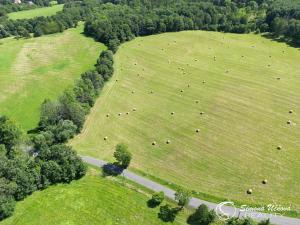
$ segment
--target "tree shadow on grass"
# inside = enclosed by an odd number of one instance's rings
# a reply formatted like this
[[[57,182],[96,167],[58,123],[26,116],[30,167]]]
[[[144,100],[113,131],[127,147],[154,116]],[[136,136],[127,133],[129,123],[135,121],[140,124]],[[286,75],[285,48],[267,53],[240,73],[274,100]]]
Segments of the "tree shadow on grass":
[[[102,176],[104,177],[111,176],[116,176],[121,175],[124,170],[124,168],[120,167],[120,165],[116,162],[114,163],[107,163],[107,164],[103,166],[102,170],[103,172]]]
[[[277,35],[270,33],[265,33],[260,35],[263,37],[280,43],[285,43],[290,46],[298,49],[299,51],[300,49],[300,44],[296,43],[292,41],[291,40],[291,39],[284,37],[278,37]]]
[[[157,202],[152,199],[149,199],[147,202],[147,206],[150,208],[154,208],[160,205],[161,204]]]

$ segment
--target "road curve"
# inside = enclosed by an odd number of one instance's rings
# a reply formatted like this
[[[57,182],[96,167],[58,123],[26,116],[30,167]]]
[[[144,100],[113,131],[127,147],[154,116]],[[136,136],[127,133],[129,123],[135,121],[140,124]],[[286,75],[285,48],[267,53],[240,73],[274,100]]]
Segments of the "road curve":
[[[226,205],[230,205],[230,203],[221,207],[222,212],[229,216],[250,217],[256,220],[263,220],[270,219],[272,224],[285,225],[300,225],[300,219],[287,217],[259,212],[246,212],[240,209]],[[138,175],[128,170],[124,170],[120,175],[151,190],[156,192],[163,191],[166,197],[172,200],[175,200],[175,191],[151,180],[144,177]],[[189,202],[188,207],[195,208],[202,204],[206,204],[210,209],[213,209],[219,212],[218,208],[218,204],[213,203],[192,197]],[[107,162],[87,156],[81,156],[82,160],[87,163],[94,166],[101,168],[109,163]]]

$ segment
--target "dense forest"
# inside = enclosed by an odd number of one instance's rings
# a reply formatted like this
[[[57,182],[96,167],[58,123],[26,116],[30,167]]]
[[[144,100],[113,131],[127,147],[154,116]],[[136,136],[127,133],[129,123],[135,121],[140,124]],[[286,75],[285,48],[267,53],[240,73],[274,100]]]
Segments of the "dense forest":
[[[56,33],[75,26],[79,20],[86,20],[86,33],[107,44],[109,39],[116,43],[131,39],[135,36],[142,35],[146,35],[163,32],[186,30],[207,30],[238,33],[246,33],[253,32],[262,33],[269,32],[273,38],[280,38],[288,42],[296,44],[300,44],[300,1],[287,0],[258,0],[254,1],[244,0],[168,0],[161,1],[155,0],[105,0],[101,1],[89,0],[82,1],[70,1],[65,3],[64,10],[56,15],[46,18],[42,17],[26,20],[10,21],[4,16],[1,17],[1,9],[0,12],[0,38],[6,37],[11,35],[25,37],[29,37],[32,32],[36,37],[45,34]]]
[[[30,38],[32,34],[36,37],[46,34],[61,32],[71,27],[75,27],[79,21],[85,21],[84,33],[107,45],[109,49],[101,53],[94,70],[83,73],[72,89],[67,90],[55,101],[45,100],[41,107],[41,117],[38,127],[25,136],[13,122],[4,116],[0,116],[0,220],[9,216],[13,213],[15,202],[24,198],[36,190],[43,189],[52,184],[63,182],[69,182],[83,176],[86,170],[85,166],[74,150],[65,145],[68,140],[81,131],[85,118],[100,92],[104,84],[113,75],[113,54],[121,43],[131,40],[137,36],[148,35],[166,32],[188,30],[204,30],[239,33],[257,32],[270,34],[274,38],[280,38],[291,43],[300,44],[300,1],[286,0],[258,0],[254,1],[244,0],[123,0],[107,0],[99,1],[95,0],[73,1],[65,2],[64,10],[51,17],[40,17],[31,19],[11,21],[6,17],[5,13],[22,9],[8,9],[12,7],[23,7],[21,6],[13,6],[11,2],[0,0],[0,38],[11,36]],[[35,5],[48,5],[47,1],[37,1]]]

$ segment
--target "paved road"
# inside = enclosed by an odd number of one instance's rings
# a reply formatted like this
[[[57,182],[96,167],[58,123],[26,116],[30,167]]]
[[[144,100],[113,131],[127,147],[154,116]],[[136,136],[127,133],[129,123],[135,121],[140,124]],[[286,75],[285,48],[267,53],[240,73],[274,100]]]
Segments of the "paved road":
[[[258,212],[251,212],[251,213],[243,211],[234,207],[227,206],[231,204],[229,203],[225,205],[218,209],[218,204],[213,203],[198,199],[199,198],[191,198],[189,202],[188,206],[192,208],[197,208],[200,204],[205,204],[211,209],[213,209],[220,213],[220,209],[226,214],[230,216],[236,216],[245,217],[249,216],[256,220],[261,220],[270,219],[271,223],[281,225],[300,225],[300,219],[286,217],[264,213]],[[172,200],[175,200],[175,191],[171,189],[136,174],[127,170],[124,170],[121,175],[128,179],[145,187],[156,192],[160,191],[164,192],[166,197]],[[107,162],[90,157],[86,156],[82,156],[83,161],[89,164],[96,166],[100,168],[108,164]]]

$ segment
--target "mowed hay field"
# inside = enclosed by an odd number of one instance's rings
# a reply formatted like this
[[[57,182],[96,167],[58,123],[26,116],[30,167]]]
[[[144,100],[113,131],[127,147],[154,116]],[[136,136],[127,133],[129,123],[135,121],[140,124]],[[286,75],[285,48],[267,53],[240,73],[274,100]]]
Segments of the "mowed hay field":
[[[138,38],[122,45],[115,57],[115,75],[105,88],[87,120],[83,132],[70,143],[83,155],[87,155],[106,160],[112,160],[114,146],[120,142],[127,143],[134,156],[131,168],[201,193],[255,205],[274,203],[290,206],[293,211],[299,210],[300,202],[299,188],[300,180],[300,50],[253,34],[241,35],[199,31],[186,31]],[[250,187],[253,191],[252,196],[245,193]],[[263,179],[267,179],[268,184],[262,184]],[[276,148],[282,146],[281,151]]]
[[[78,181],[74,181],[70,184],[52,186],[43,191],[36,192],[21,202],[18,202],[14,215],[0,223],[2,225],[56,225],[60,224],[65,225],[80,225],[121,224],[126,225],[130,224],[135,225],[145,224],[150,225],[166,224],[159,219],[157,215],[159,208],[151,209],[147,207],[147,202],[150,197],[149,193],[143,191],[134,186],[125,183],[121,183],[100,177],[98,171],[92,169],[87,176]],[[177,218],[173,224],[186,224],[187,211],[178,214]]]
[[[59,5],[50,6],[50,7],[39,8],[28,10],[21,11],[10,13],[8,15],[9,19],[15,20],[20,19],[30,19],[36,17],[44,16],[45,17],[54,15],[58,12],[63,10],[63,4],[59,4]]]
[[[81,25],[76,28],[63,32],[64,33],[29,39],[16,40],[11,38],[0,40],[0,114],[9,116],[17,122],[20,126],[26,130],[34,128],[39,120],[39,112],[40,106],[45,98],[55,99],[68,87],[73,85],[75,79],[79,78],[81,73],[93,67],[102,49],[104,49],[104,45],[97,43],[93,39],[82,36],[83,26]]]

